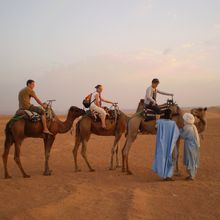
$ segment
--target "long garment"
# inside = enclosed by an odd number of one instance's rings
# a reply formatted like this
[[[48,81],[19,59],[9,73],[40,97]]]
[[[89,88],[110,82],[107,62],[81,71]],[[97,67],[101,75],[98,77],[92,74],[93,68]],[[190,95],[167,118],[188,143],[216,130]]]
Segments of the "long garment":
[[[196,127],[194,126],[196,125],[186,124],[183,129],[181,129],[180,133],[182,138],[184,139],[184,164],[192,177],[194,178],[196,174],[197,169],[199,166],[199,154],[200,142],[198,132]]]
[[[173,175],[173,171],[174,163],[172,155],[174,149],[176,145],[176,143],[180,135],[179,130],[175,122],[170,120],[162,119],[161,119],[157,121],[157,127],[156,146],[155,157],[152,169],[155,172],[161,177],[163,178],[172,177]]]

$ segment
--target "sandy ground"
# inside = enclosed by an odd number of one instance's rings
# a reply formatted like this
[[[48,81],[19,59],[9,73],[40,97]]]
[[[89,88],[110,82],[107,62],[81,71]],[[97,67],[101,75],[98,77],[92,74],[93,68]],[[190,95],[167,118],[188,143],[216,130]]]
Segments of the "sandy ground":
[[[11,150],[9,158],[9,170],[13,178],[9,180],[4,180],[2,162],[0,165],[0,220],[53,219],[53,220],[68,219],[84,220],[91,219],[101,220],[108,219],[120,220],[145,219],[220,219],[220,162],[219,158],[220,152],[220,113],[215,111],[208,114],[208,128],[204,136],[205,140],[202,142],[201,151],[201,166],[199,170],[197,180],[193,182],[186,182],[184,179],[186,175],[181,159],[181,166],[182,176],[177,178],[175,182],[162,182],[151,170],[154,152],[155,140],[155,136],[139,136],[131,150],[130,157],[130,166],[135,175],[130,176],[123,174],[120,169],[113,171],[108,171],[111,147],[113,141],[113,137],[104,137],[92,136],[91,140],[88,147],[88,157],[96,172],[92,173],[89,172],[80,154],[79,155],[79,164],[82,169],[82,173],[75,173],[72,155],[72,150],[74,141],[74,137],[69,133],[62,135],[58,135],[51,153],[50,164],[54,172],[51,177],[46,177],[42,175],[44,162],[44,156],[42,140],[38,139],[26,139],[22,146],[22,155],[21,160],[26,171],[31,175],[31,179],[23,179],[13,159],[13,147]],[[8,118],[6,117],[0,117],[0,143],[3,147],[4,135],[3,131]],[[121,145],[125,142],[123,138]]]

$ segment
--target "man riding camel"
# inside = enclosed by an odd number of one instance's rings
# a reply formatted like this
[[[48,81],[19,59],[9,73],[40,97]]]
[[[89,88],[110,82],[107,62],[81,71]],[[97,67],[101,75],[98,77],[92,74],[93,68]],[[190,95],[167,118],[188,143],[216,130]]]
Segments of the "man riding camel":
[[[151,86],[147,88],[145,98],[145,108],[147,108],[153,110],[156,114],[156,118],[157,120],[160,119],[161,110],[158,104],[157,103],[156,99],[157,97],[157,93],[164,95],[171,96],[173,97],[173,95],[174,94],[170,93],[163,92],[157,89],[158,86],[160,82],[159,83],[159,79],[156,78],[152,80],[152,84]]]
[[[35,81],[33,80],[28,80],[26,83],[26,87],[22,89],[19,93],[18,97],[19,103],[19,109],[22,110],[27,110],[38,113],[39,114],[42,116],[43,132],[43,133],[53,135],[47,128],[46,117],[45,109],[49,106],[46,105],[48,104],[42,103],[33,90],[35,86]],[[41,107],[38,107],[31,104],[30,101],[31,98],[34,98],[36,101]]]

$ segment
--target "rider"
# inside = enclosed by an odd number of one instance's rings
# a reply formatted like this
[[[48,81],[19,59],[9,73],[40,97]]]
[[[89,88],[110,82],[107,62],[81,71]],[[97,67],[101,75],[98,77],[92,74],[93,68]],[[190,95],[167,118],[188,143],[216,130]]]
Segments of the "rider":
[[[18,97],[19,103],[19,109],[23,110],[27,110],[38,113],[39,114],[42,116],[43,132],[44,133],[48,134],[53,135],[48,129],[47,127],[46,118],[46,114],[44,109],[45,109],[49,106],[45,103],[42,103],[33,90],[35,86],[35,81],[30,79],[26,83],[26,87],[22,89],[19,93]],[[30,101],[31,98],[34,98],[36,101],[41,107],[38,107],[31,104]]]
[[[102,102],[108,103],[110,104],[114,104],[114,102],[106,100],[102,98],[101,94],[103,90],[103,86],[102,85],[98,85],[95,87],[96,91],[96,92],[93,93],[91,99],[92,102],[90,106],[90,110],[98,113],[100,116],[102,124],[102,128],[106,129],[106,122],[105,124],[106,114],[107,114],[105,110],[102,107]]]
[[[160,82],[159,83],[159,79],[156,78],[152,80],[152,84],[151,86],[147,88],[145,98],[145,107],[152,110],[156,113],[156,119],[158,120],[160,118],[161,110],[156,101],[157,93],[164,95],[171,96],[173,97],[173,94],[169,93],[163,92],[157,89],[158,86]]]

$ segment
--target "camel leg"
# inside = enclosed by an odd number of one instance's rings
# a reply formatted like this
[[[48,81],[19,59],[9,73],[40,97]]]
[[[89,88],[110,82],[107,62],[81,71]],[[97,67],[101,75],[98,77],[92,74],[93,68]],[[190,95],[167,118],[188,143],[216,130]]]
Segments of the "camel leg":
[[[85,161],[90,171],[90,172],[94,172],[95,171],[91,166],[88,161],[86,152],[87,148],[87,141],[86,140],[82,140],[82,147],[81,154]]]
[[[139,117],[135,117],[131,119],[128,124],[128,131],[126,141],[124,146],[122,150],[122,172],[127,172],[127,174],[132,174],[130,170],[129,171],[128,160],[128,155],[132,144],[135,140],[138,134],[138,132],[141,122],[141,118]]]
[[[176,164],[175,170],[175,174],[173,175],[177,176],[181,176],[181,174],[179,170],[179,152],[180,148],[179,150],[180,146],[180,140],[179,138],[176,144],[176,148],[175,153],[176,153],[175,158],[175,166]]]
[[[9,175],[7,166],[8,156],[10,149],[12,145],[13,144],[9,142],[11,141],[6,140],[8,139],[6,138],[4,146],[4,152],[2,156],[4,168],[4,172],[5,176],[4,174],[5,179],[11,178],[11,176]]]
[[[22,166],[20,159],[20,151],[21,143],[17,142],[15,142],[15,148],[14,159],[20,170],[24,178],[30,178],[30,175],[26,174]]]
[[[123,134],[116,135],[118,134],[116,134],[113,146],[111,152],[111,157],[110,166],[109,170],[113,170],[113,166],[114,156],[115,152],[118,151],[118,143],[122,135]],[[116,168],[118,164],[117,157],[117,153],[116,155],[116,159],[117,163]]]
[[[79,137],[76,137],[75,144],[73,151],[74,162],[75,164],[75,172],[79,172],[82,171],[78,168],[77,157],[78,151],[81,141]]]
[[[116,168],[120,168],[119,157],[118,156],[119,148],[119,144],[118,142],[116,149]]]
[[[122,151],[123,157],[123,163],[124,163],[122,171],[124,172],[124,171],[129,175],[133,174],[132,173],[129,169],[128,160],[128,155],[133,142],[135,141],[136,137],[136,135],[133,135],[129,137],[128,138],[126,142],[125,147],[123,149],[123,153]]]
[[[49,160],[51,148],[55,139],[55,137],[54,136],[46,135],[48,136],[44,139],[45,153],[45,169],[43,174],[46,176],[50,176],[52,174],[52,170],[49,169]]]

